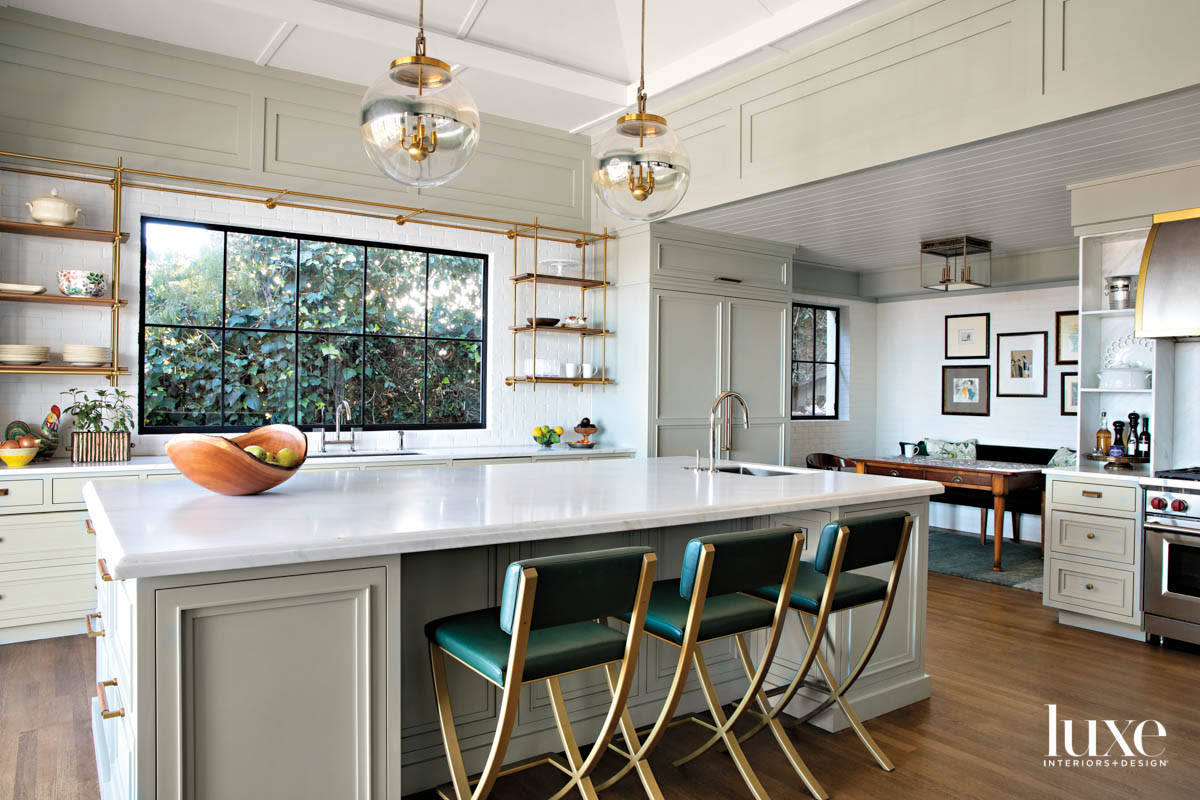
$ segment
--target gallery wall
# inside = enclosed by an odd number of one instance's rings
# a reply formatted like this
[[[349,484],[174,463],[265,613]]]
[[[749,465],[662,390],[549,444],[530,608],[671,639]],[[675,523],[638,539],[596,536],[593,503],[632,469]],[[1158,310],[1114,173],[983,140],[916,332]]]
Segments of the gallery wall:
[[[1075,443],[1077,417],[1060,415],[1060,374],[1078,370],[1074,366],[1054,366],[1055,312],[1077,307],[1077,285],[961,296],[934,296],[915,300],[878,304],[876,312],[876,447],[879,454],[898,454],[898,442],[930,437],[952,440],[975,438],[984,443],[1054,448]],[[996,333],[1046,331],[1048,335],[1047,397],[996,398],[997,345]],[[942,365],[991,364],[990,416],[942,416]],[[949,360],[944,359],[945,315],[986,313],[991,313],[989,359]],[[978,531],[979,515],[975,509],[936,505],[930,517],[934,525],[969,531]],[[1038,533],[1036,517],[1022,519],[1022,538],[1036,541]]]

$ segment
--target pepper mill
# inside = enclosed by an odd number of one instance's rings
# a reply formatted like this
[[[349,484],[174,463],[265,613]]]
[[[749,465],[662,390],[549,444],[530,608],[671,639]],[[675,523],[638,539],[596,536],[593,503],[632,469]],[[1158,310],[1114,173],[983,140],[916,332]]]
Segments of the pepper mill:
[[[1125,444],[1123,433],[1126,423],[1120,420],[1113,421],[1113,443],[1109,451],[1109,455],[1113,457],[1122,457],[1126,455]]]
[[[1128,415],[1129,425],[1126,440],[1126,450],[1127,454],[1136,451],[1136,444],[1138,437],[1138,423],[1141,416],[1136,412],[1132,412]]]

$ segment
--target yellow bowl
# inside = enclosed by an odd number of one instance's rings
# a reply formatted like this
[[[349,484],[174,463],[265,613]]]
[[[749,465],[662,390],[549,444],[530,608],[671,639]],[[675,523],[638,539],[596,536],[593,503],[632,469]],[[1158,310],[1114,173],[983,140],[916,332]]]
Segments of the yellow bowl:
[[[0,458],[8,467],[13,468],[23,467],[30,463],[38,453],[38,447],[20,448],[0,449]]]

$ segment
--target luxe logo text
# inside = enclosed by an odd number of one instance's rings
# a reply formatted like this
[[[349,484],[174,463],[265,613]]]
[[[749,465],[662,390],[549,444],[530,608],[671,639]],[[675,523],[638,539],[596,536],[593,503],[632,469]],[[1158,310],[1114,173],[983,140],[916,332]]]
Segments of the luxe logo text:
[[[1158,720],[1094,720],[1077,721],[1059,718],[1056,704],[1048,704],[1048,749],[1043,765],[1049,767],[1165,767],[1168,761],[1164,759],[1166,730]]]

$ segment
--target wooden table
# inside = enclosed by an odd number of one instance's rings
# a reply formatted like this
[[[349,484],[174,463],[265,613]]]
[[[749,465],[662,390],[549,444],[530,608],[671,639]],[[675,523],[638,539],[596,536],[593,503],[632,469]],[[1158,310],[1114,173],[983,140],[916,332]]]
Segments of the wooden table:
[[[856,459],[857,472],[861,473],[935,481],[949,487],[991,492],[993,499],[994,523],[993,570],[1002,571],[1003,518],[1007,495],[1013,490],[1043,486],[1043,465],[964,459],[944,459],[925,456],[882,456]]]

